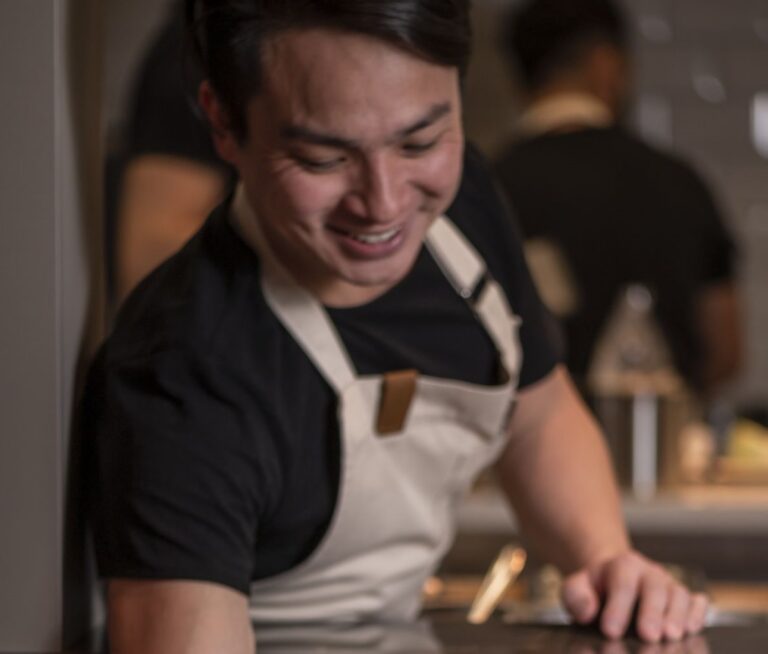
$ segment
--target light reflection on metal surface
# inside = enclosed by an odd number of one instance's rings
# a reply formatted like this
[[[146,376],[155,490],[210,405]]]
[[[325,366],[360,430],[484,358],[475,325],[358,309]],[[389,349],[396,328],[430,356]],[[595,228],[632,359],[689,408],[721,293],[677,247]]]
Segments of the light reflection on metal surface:
[[[514,583],[524,568],[527,556],[525,550],[517,546],[510,545],[503,548],[486,575],[468,613],[467,620],[472,624],[481,624],[487,621],[500,602],[508,588]]]
[[[756,18],[753,23],[754,30],[757,36],[764,42],[768,43],[768,18]]]
[[[345,654],[383,652],[410,652],[421,654],[441,654],[445,650],[432,633],[429,623],[424,620],[410,624],[309,624],[255,625],[258,654],[330,654],[334,652],[341,652]]]
[[[660,15],[642,15],[639,20],[639,30],[643,37],[648,40],[654,42],[668,42],[672,40],[673,36],[673,32],[672,27],[669,21]]]
[[[753,99],[751,114],[751,124],[752,140],[756,151],[763,157],[768,159],[768,91],[764,91],[756,94]]]
[[[643,38],[651,42],[660,43],[670,42],[674,36],[674,30],[668,12],[668,8],[664,0],[635,0],[633,9],[636,13],[637,19],[637,27],[638,31]]]
[[[639,97],[634,110],[634,119],[636,126],[644,138],[662,146],[672,146],[674,139],[674,130],[672,110],[671,105],[668,99],[658,94],[647,94]]]
[[[723,67],[723,63],[717,54],[707,50],[699,50],[692,56],[690,72],[693,90],[701,100],[711,104],[723,104],[728,98],[728,94]]]

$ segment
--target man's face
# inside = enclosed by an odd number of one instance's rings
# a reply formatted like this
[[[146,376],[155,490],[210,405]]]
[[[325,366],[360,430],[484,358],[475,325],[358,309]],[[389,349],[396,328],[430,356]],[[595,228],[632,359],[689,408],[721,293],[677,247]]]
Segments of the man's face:
[[[340,306],[364,303],[387,290],[407,274],[414,262],[430,224],[454,199],[461,173],[463,141],[458,74],[457,69],[431,64],[374,38],[320,29],[284,32],[268,41],[263,60],[264,87],[247,107],[247,140],[232,147],[230,159],[238,169],[263,231],[277,256],[298,280],[326,304]]]

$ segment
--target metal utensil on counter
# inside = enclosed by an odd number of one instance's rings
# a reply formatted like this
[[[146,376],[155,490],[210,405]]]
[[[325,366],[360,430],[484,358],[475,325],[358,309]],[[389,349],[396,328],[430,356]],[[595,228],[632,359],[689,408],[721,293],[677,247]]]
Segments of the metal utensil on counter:
[[[500,602],[508,588],[513,584],[523,570],[527,557],[525,550],[517,545],[508,545],[503,548],[487,573],[474,599],[466,619],[472,624],[481,624],[486,622]]]

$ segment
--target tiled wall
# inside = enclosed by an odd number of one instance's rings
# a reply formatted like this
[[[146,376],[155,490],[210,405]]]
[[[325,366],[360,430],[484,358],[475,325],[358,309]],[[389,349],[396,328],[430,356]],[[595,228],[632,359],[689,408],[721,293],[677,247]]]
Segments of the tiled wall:
[[[748,351],[744,373],[728,394],[736,403],[757,402],[768,404],[768,0],[624,0],[634,28],[635,100],[634,123],[648,139],[687,156],[712,184],[741,248],[742,287],[746,300]],[[516,114],[515,94],[495,51],[495,32],[499,11],[510,3],[499,0],[475,0],[477,44],[473,66],[467,86],[467,128],[471,136],[491,155],[501,142]]]

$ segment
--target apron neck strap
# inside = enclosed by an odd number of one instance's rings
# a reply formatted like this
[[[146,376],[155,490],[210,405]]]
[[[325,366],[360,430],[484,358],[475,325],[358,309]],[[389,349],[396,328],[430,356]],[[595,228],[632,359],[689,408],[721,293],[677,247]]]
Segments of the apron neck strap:
[[[473,247],[446,217],[440,216],[435,221],[430,228],[426,238],[426,244],[440,268],[460,296],[466,299],[470,299],[486,273],[486,266],[484,261]]]
[[[235,193],[232,206],[232,216],[235,226],[246,241],[260,256],[262,269],[261,284],[267,303],[338,395],[342,394],[356,379],[354,367],[327,314],[315,297],[300,285],[280,263],[274,255],[265,238],[245,193],[244,186],[240,184]]]
[[[426,239],[426,244],[438,264],[459,295],[467,300],[487,330],[501,355],[508,375],[514,375],[518,372],[521,356],[519,343],[516,338],[514,327],[520,324],[520,318],[514,314],[501,287],[488,273],[485,262],[475,248],[447,217],[441,216],[431,226]]]
[[[242,236],[260,256],[262,268],[261,282],[266,301],[339,396],[358,378],[354,366],[327,313],[314,296],[301,286],[280,263],[271,250],[245,194],[244,186],[239,184],[232,203],[232,218],[235,226]],[[512,326],[520,320],[512,313],[505,296],[498,284],[488,276],[484,260],[454,225],[446,217],[438,217],[427,234],[426,245],[443,272],[459,294],[470,303],[493,340],[502,357],[507,373],[514,376],[519,366],[520,350]]]

